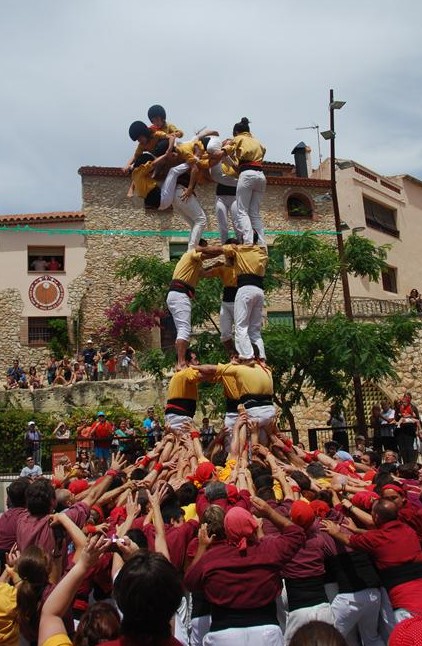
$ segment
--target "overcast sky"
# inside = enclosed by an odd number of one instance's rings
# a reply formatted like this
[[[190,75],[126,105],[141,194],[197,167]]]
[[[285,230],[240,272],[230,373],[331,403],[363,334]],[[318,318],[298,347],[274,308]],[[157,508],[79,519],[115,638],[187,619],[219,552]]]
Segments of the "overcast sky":
[[[226,136],[243,115],[249,117],[253,133],[267,146],[267,161],[292,162],[291,150],[302,139],[312,147],[314,168],[318,162],[316,130],[294,130],[317,123],[323,131],[329,127],[328,100],[331,86],[337,98],[348,102],[336,115],[336,156],[351,159],[387,175],[410,174],[422,179],[422,50],[420,42],[422,7],[420,0],[298,0],[100,0],[0,0],[0,67],[1,75],[0,130],[0,214],[81,209],[80,165],[122,166],[132,154],[134,147],[126,132],[131,121],[146,120],[149,105],[160,102],[166,109],[169,120],[184,130],[187,140],[202,126],[214,127]],[[321,140],[323,158],[329,155],[328,142]]]

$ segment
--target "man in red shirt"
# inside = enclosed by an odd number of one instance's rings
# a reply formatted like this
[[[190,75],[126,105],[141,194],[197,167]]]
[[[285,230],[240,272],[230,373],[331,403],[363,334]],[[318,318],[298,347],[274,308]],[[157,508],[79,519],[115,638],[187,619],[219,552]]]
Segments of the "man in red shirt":
[[[111,442],[114,429],[113,424],[107,421],[104,412],[101,411],[97,413],[97,421],[92,425],[90,437],[94,438],[95,442],[95,450],[94,448],[95,455],[99,462],[103,474],[106,470],[111,456]]]
[[[399,511],[396,505],[389,500],[380,500],[373,505],[372,512],[373,520],[376,528],[350,536],[342,532],[340,526],[330,521],[325,520],[321,521],[321,526],[336,540],[356,550],[360,549],[367,552],[372,556],[379,571],[382,582],[387,591],[398,621],[415,613],[422,613],[422,552],[417,534],[408,524],[398,520]]]

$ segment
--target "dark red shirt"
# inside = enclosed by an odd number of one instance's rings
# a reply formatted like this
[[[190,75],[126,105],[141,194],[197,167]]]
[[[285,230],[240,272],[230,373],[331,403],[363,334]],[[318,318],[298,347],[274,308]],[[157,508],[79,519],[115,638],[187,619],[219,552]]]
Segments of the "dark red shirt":
[[[190,520],[178,526],[174,526],[166,524],[165,527],[166,539],[171,563],[175,566],[178,571],[182,573],[188,546],[193,537],[198,533],[199,523],[195,520]],[[148,542],[148,549],[155,552],[155,526],[150,523],[143,526],[143,530]]]
[[[417,534],[410,526],[399,520],[386,522],[382,527],[370,530],[364,533],[352,535],[350,539],[350,546],[355,549],[362,549],[372,555],[376,565],[381,572],[385,569],[414,562],[422,563],[422,551]],[[398,584],[390,589],[389,595],[393,608],[404,608],[411,612],[422,612],[422,578]]]
[[[26,512],[26,508],[22,507],[18,507],[14,508],[10,508],[1,515],[0,520],[0,549],[8,551],[11,549],[16,541],[16,533],[18,520],[22,514]]]
[[[201,519],[204,512],[211,505],[218,505],[226,512],[234,506],[237,506],[245,509],[249,511],[250,509],[250,494],[248,490],[240,490],[235,498],[231,500],[227,498],[216,499],[211,502],[206,498],[205,489],[200,489],[196,501],[196,510],[198,518]]]
[[[248,546],[246,552],[240,552],[237,547],[231,545],[224,541],[216,545],[202,556],[199,561],[188,569],[185,576],[185,583],[188,589],[194,592],[204,592],[207,600],[216,605],[236,609],[249,609],[262,607],[274,601],[280,591],[282,582],[280,570],[287,561],[292,558],[304,541],[304,531],[296,525],[289,525],[281,534],[263,537],[258,543]]]

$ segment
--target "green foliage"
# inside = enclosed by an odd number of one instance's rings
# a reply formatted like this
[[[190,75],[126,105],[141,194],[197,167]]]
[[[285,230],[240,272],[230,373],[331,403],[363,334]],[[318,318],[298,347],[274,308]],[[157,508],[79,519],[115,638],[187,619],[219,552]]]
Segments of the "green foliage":
[[[61,415],[57,413],[37,413],[16,409],[9,409],[0,411],[0,435],[2,447],[0,454],[0,473],[19,473],[25,464],[26,455],[25,438],[29,421],[34,421],[42,435],[42,467],[45,472],[51,471],[51,447],[55,442],[52,433],[59,421],[64,421],[70,429],[73,437],[75,436],[77,427],[86,420],[90,423],[95,420],[98,410],[104,410],[109,420],[117,425],[121,419],[130,419],[136,429],[142,426],[143,416],[130,411],[114,400],[103,400],[99,401],[95,409],[76,408],[70,413]]]
[[[348,272],[358,277],[367,277],[369,281],[376,282],[379,280],[381,274],[387,267],[386,262],[387,252],[391,245],[384,245],[377,247],[373,241],[364,237],[353,234],[348,236],[344,245],[344,256],[345,262]]]
[[[163,309],[165,306],[166,295],[176,262],[165,262],[154,256],[145,257],[143,256],[130,256],[132,257],[122,259],[118,266],[117,276],[129,280],[136,278],[140,283],[140,289],[136,294],[133,301],[131,310],[136,311],[140,309],[146,312]]]
[[[67,321],[62,319],[55,319],[53,318],[48,320],[48,326],[55,332],[51,340],[48,344],[52,354],[59,358],[71,353],[71,346],[68,332]]]

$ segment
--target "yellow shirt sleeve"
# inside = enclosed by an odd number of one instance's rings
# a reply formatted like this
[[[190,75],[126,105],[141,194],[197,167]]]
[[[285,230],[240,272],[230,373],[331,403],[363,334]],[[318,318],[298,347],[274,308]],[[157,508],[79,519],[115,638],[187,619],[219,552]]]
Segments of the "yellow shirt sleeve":
[[[72,642],[66,633],[59,633],[52,636],[45,641],[42,645],[43,646],[72,646]]]

